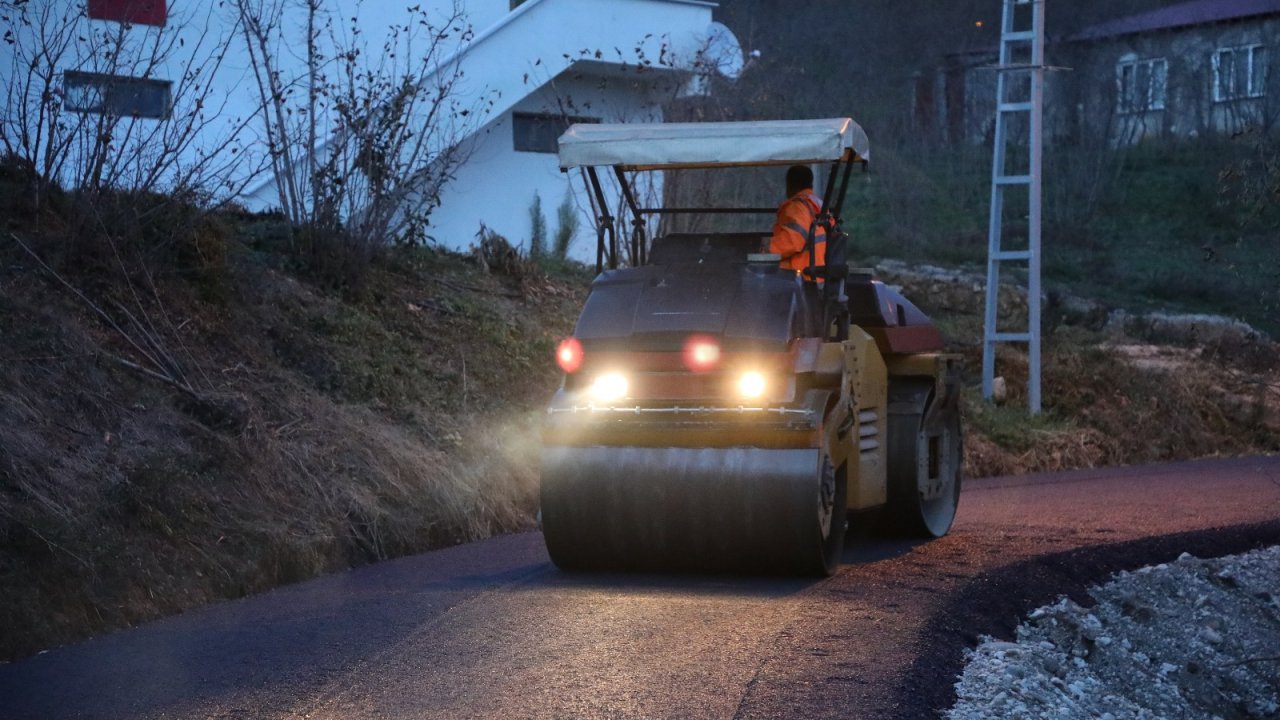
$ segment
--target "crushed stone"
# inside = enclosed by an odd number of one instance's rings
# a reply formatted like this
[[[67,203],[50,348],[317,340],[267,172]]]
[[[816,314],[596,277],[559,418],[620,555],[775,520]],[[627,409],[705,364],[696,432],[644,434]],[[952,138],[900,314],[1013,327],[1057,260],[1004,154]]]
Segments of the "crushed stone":
[[[1280,719],[1280,550],[1279,546],[1225,558],[1201,559],[1185,554],[1173,562],[1116,574],[1107,584],[1088,590],[1096,604],[1086,608],[1066,598],[1033,611],[1016,631],[1016,643],[987,637],[967,655],[966,666],[956,687],[957,702],[945,715],[951,720],[975,720],[979,718],[1043,718],[1057,720],[1156,720],[1164,718],[1197,718],[1229,720]]]

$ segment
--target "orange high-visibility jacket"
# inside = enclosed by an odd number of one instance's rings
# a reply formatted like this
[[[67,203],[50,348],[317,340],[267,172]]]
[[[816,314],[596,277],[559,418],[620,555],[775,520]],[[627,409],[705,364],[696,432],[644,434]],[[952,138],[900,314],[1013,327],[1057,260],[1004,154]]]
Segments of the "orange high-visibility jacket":
[[[805,189],[790,197],[779,206],[769,247],[770,252],[780,255],[782,268],[802,271],[810,265],[810,258],[806,246],[809,230],[821,208],[821,201],[811,189]],[[815,230],[815,252],[813,264],[819,266],[825,264],[826,230],[820,223]]]

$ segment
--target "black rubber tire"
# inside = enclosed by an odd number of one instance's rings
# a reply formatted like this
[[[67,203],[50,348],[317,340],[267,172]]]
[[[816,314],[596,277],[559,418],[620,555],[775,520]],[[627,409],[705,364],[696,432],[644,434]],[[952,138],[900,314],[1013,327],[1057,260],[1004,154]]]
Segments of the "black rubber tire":
[[[916,406],[916,412],[891,412],[888,419],[889,451],[887,474],[888,506],[880,524],[883,533],[895,536],[928,539],[942,537],[949,532],[957,511],[962,482],[963,438],[957,398],[937,399],[932,380],[891,381],[889,400],[891,407]],[[932,498],[925,499],[920,485],[932,480],[941,488]],[[928,475],[935,466],[937,470],[936,480]]]
[[[847,503],[847,487],[846,468],[833,469],[829,459],[824,456],[819,476],[817,515],[812,542],[817,551],[797,557],[796,573],[808,576],[829,577],[837,571],[842,554],[847,523],[846,511]],[[830,472],[831,496],[824,499],[823,482],[829,480],[822,476]]]

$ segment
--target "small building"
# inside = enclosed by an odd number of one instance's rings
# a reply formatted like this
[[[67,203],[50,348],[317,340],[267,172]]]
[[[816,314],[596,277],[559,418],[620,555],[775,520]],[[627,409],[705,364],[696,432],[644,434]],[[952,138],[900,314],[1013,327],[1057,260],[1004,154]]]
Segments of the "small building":
[[[1047,137],[1104,138],[1110,145],[1126,145],[1162,137],[1187,138],[1213,134],[1232,134],[1250,129],[1273,130],[1280,120],[1280,0],[1193,0],[1088,27],[1067,37],[1047,37],[1046,62],[1061,69],[1047,74],[1045,104]],[[917,76],[915,119],[918,128],[945,142],[990,142],[994,121],[997,48],[949,54],[936,74]],[[921,111],[921,97],[933,98],[927,113]]]
[[[432,241],[456,250],[470,246],[482,226],[527,250],[532,239],[531,210],[540,205],[549,237],[557,232],[560,206],[567,205],[582,232],[581,240],[570,245],[570,257],[594,261],[594,236],[585,238],[599,212],[579,177],[559,171],[556,139],[574,122],[661,122],[664,104],[683,96],[704,92],[711,73],[734,75],[743,67],[742,52],[734,35],[710,17],[715,3],[698,0],[487,0],[467,3],[468,18],[488,21],[448,64],[456,63],[466,76],[465,95],[488,98],[483,115],[461,139],[466,158],[448,180],[427,220],[426,234]],[[250,208],[265,209],[273,206],[274,183],[269,179],[251,188],[245,197]]]
[[[345,132],[330,99],[320,99],[310,128],[305,117],[308,80],[347,71],[340,58],[355,46],[363,68],[404,67],[415,46],[403,40],[421,24],[450,35],[448,52],[435,59],[424,86],[451,99],[440,115],[410,117],[408,122],[448,124],[447,145],[466,159],[441,174],[446,182],[396,201],[405,213],[421,208],[427,236],[445,246],[463,250],[473,242],[482,223],[518,246],[529,243],[535,197],[547,219],[548,235],[556,231],[558,207],[567,204],[585,232],[597,214],[576,179],[559,171],[555,140],[571,122],[660,122],[666,102],[706,92],[713,75],[733,76],[743,68],[742,51],[730,30],[712,20],[713,1],[693,0],[430,0],[422,3],[320,3],[328,12],[312,35],[321,47],[319,67],[307,67],[305,4],[284,0],[240,0],[216,3],[175,2],[171,0],[32,0],[14,7],[15,22],[0,50],[0,90],[34,108],[29,113],[6,112],[3,139],[25,137],[15,123],[50,108],[82,140],[61,150],[59,180],[68,185],[83,185],[88,171],[117,173],[126,187],[133,159],[143,164],[161,152],[178,153],[174,173],[202,167],[211,192],[258,211],[280,206],[284,198],[269,167],[279,164],[280,142],[263,133],[262,119],[276,110],[295,139],[305,130],[316,142],[311,152],[305,142],[292,167],[303,167]],[[97,137],[111,137],[113,161],[97,164],[78,148]],[[53,68],[31,83],[22,74],[33,57],[54,57]],[[291,99],[284,108],[263,107],[263,86]],[[583,259],[594,258],[594,242],[579,242],[570,253]],[[260,42],[247,10],[266,28]],[[95,130],[106,118],[114,123],[106,135]],[[444,148],[425,153],[427,166]],[[32,145],[28,154],[39,157],[46,150]],[[263,54],[276,64],[264,71]],[[56,46],[56,56],[41,53]]]
[[[1207,134],[1236,133],[1251,129],[1275,129],[1280,111],[1280,0],[1195,0],[1085,28],[1059,44],[1063,63],[1072,67],[1072,77],[1059,84],[1055,100],[1076,111],[1067,129],[1077,128],[1095,136],[1105,132],[1112,144],[1125,145],[1156,137],[1195,137]]]

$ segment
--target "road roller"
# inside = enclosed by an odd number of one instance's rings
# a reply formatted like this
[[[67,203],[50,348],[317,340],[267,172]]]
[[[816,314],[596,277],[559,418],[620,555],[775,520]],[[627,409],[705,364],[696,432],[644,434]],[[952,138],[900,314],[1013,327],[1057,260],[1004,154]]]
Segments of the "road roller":
[[[562,570],[829,575],[837,568],[849,523],[866,523],[898,535],[933,539],[949,532],[961,488],[962,444],[958,358],[944,352],[941,334],[921,310],[867,270],[849,267],[849,238],[841,224],[841,211],[854,167],[865,169],[870,157],[867,135],[851,118],[801,121],[571,125],[558,141],[561,168],[581,171],[597,216],[596,275],[574,330],[556,349],[556,361],[565,374],[546,411],[541,456],[540,523],[551,559]],[[825,243],[825,261],[797,273],[767,251],[775,207],[647,207],[636,188],[644,173],[799,164],[817,168],[826,199],[808,231],[808,255],[815,260],[815,237]],[[736,213],[738,229],[759,217],[759,231],[648,233],[652,216]]]

